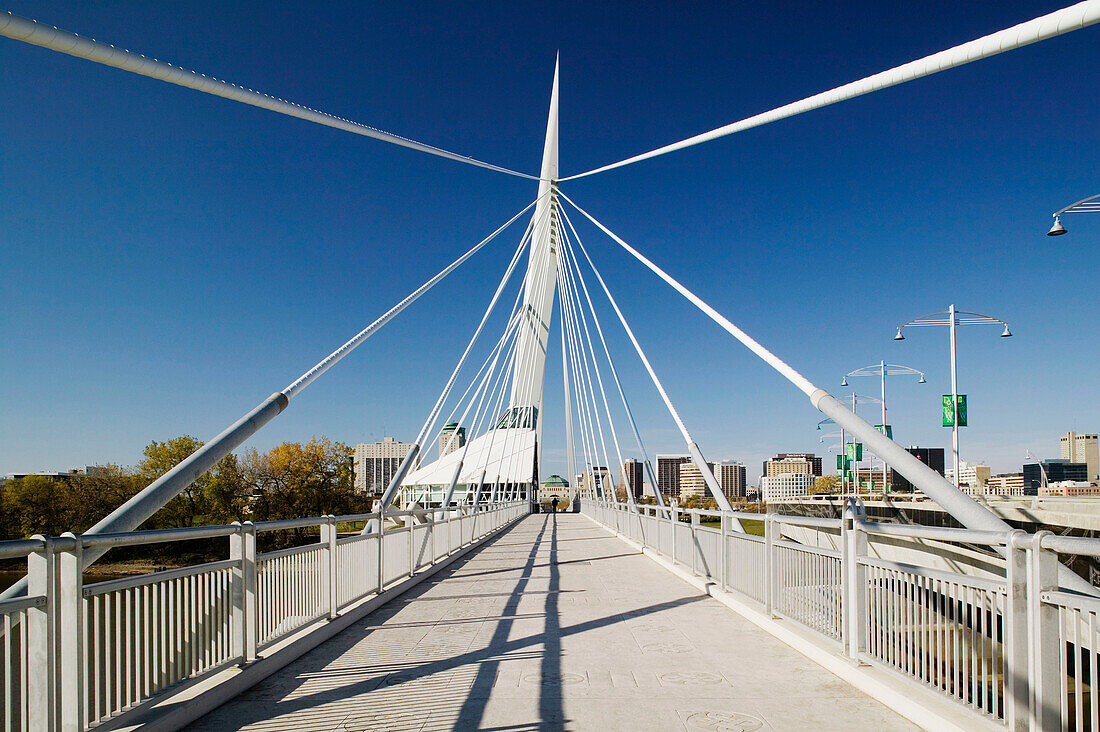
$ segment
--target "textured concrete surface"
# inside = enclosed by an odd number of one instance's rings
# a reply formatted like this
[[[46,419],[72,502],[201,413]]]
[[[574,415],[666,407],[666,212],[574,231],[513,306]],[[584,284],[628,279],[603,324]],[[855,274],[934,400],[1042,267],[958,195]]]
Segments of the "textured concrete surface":
[[[464,560],[423,583],[192,726],[196,730],[315,730],[319,731],[550,730],[896,730],[915,728],[889,709],[856,690],[608,534],[582,515],[532,515]]]

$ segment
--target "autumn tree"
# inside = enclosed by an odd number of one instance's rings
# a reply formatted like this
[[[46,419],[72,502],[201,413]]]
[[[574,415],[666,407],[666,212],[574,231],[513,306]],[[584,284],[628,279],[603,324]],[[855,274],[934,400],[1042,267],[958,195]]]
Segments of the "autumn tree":
[[[839,492],[841,482],[839,476],[833,475],[825,475],[816,478],[814,482],[809,488],[807,492],[812,495],[821,494],[834,494]]]

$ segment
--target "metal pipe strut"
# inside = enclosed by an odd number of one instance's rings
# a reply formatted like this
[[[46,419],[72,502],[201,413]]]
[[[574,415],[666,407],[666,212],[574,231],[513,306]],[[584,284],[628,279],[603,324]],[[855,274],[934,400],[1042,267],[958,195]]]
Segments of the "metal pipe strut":
[[[942,51],[744,119],[657,149],[588,171],[560,179],[566,181],[600,173],[803,113],[992,56],[1100,22],[1100,0],[1087,0]]]
[[[91,61],[257,107],[456,161],[523,178],[538,180],[538,176],[530,175],[461,155],[262,93],[132,52],[8,12],[0,17],[0,35]]]
[[[912,483],[968,528],[986,531],[1008,532],[1013,528],[987,508],[975,501],[870,424],[842,405],[825,390],[816,386],[794,369],[760,344],[688,289],[582,209],[565,194],[561,194],[563,198],[606,234],[743,344],[807,395],[814,407],[866,444],[871,451],[894,466]],[[1060,565],[1059,578],[1065,588],[1092,595],[1098,594],[1092,585],[1063,565]]]

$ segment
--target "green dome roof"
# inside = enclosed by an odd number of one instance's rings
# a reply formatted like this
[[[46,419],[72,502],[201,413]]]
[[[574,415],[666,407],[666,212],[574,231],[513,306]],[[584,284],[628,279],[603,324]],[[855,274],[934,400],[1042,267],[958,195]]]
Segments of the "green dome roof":
[[[542,485],[546,487],[569,487],[569,482],[560,476],[555,474],[550,476],[542,482]]]

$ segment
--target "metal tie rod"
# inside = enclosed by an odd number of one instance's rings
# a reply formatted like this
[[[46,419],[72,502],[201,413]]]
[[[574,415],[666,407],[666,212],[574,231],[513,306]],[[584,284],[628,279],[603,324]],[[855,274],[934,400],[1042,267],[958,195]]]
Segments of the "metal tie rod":
[[[523,173],[448,151],[259,92],[129,51],[8,12],[0,16],[0,35],[91,61],[272,111],[456,161],[523,178],[538,180],[538,176]]]
[[[806,112],[982,59],[1085,27],[1100,21],[1100,0],[1087,0],[1057,11],[951,48],[745,119],[621,161],[561,179],[566,181],[600,173]]]
[[[193,482],[287,407],[290,400],[331,367],[492,240],[536,203],[537,198],[500,227],[381,316],[346,343],[312,368],[283,390],[275,393],[204,445],[88,530],[85,534],[118,533],[134,530]],[[26,594],[27,582],[25,577],[0,594],[1,600]],[[86,568],[106,552],[109,547],[91,548],[82,553],[82,567]]]
[[[700,298],[611,231],[562,193],[561,196],[597,227],[739,341],[806,394],[814,407],[865,443],[872,452],[896,467],[912,483],[968,528],[982,531],[1009,532],[1013,527],[965,494],[933,470],[839,402],[824,389],[819,388],[715,310]],[[1095,596],[1097,592],[1092,585],[1063,565],[1059,576],[1063,587]]]

